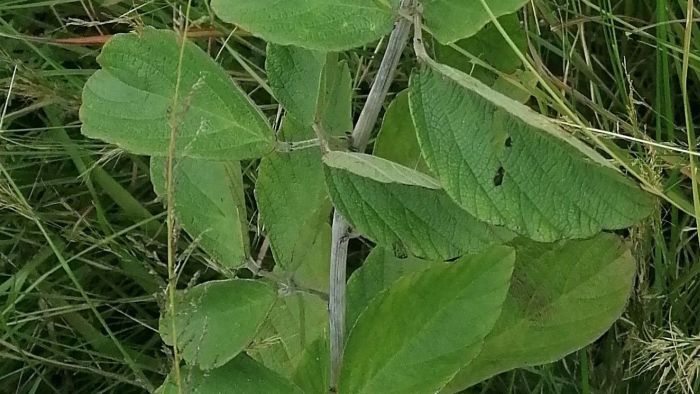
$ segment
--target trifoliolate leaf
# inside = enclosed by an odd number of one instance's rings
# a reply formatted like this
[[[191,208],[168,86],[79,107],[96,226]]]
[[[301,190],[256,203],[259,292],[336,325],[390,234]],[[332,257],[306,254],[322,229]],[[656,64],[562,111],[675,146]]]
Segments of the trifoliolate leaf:
[[[322,51],[342,51],[367,44],[377,40],[391,30],[395,17],[396,0],[294,0],[281,2],[274,0],[212,0],[212,7],[219,18],[227,22],[235,24],[257,36],[276,44],[297,46]]]
[[[395,251],[379,246],[371,251],[360,268],[353,273],[347,284],[347,304],[346,321],[349,329],[353,326],[360,314],[370,303],[372,299],[404,275],[424,270],[440,263],[432,262],[405,255],[397,257]]]
[[[469,76],[446,66],[432,63],[411,77],[410,106],[424,158],[449,195],[467,211],[479,219],[494,225],[501,225],[537,241],[549,242],[560,239],[589,237],[605,229],[620,229],[630,226],[648,215],[653,205],[651,197],[622,175],[598,154],[542,116],[523,105],[496,92]]]
[[[293,374],[302,357],[304,350],[308,347],[325,332],[328,319],[327,302],[315,295],[300,292],[296,292],[280,298],[270,312],[267,319],[259,331],[253,344],[246,352],[267,367],[288,378]]]
[[[165,383],[155,392],[159,394],[177,394],[181,393],[196,394],[221,394],[225,393],[248,394],[303,394],[302,390],[285,378],[266,368],[245,355],[241,355],[222,366],[209,371],[203,371],[195,367],[189,367],[181,368],[181,389],[178,389],[173,373],[167,376]]]
[[[332,152],[324,156],[326,167],[326,180],[331,197],[335,206],[352,225],[357,230],[379,244],[391,248],[405,249],[418,257],[440,260],[448,260],[512,238],[512,233],[503,229],[487,225],[477,220],[459,207],[441,190],[435,180],[424,174],[377,157],[355,153]]]
[[[276,299],[276,292],[271,286],[259,281],[233,279],[235,280],[211,281],[177,293],[174,321],[177,344],[183,358],[189,365],[195,365],[204,370],[220,367],[230,361],[250,344],[259,328],[266,318]],[[175,346],[171,322],[173,317],[167,309],[159,321],[159,331],[166,345]]]
[[[387,110],[379,133],[374,144],[373,154],[377,156],[424,173],[429,173],[428,167],[422,158],[416,134],[415,128],[411,119],[408,98],[408,90],[399,93],[389,106]]]
[[[175,160],[173,171],[174,183],[175,210],[179,223],[195,241],[227,271],[242,267],[247,259],[249,241],[247,227],[247,221],[240,164],[236,162],[213,161],[201,159],[183,158]],[[150,166],[151,180],[157,195],[164,201],[167,197],[166,188],[166,158],[152,157]]]
[[[480,0],[422,0],[424,22],[437,40],[443,43],[451,43],[463,38],[473,36],[492,20],[487,11],[483,6]],[[526,4],[529,0],[486,0],[487,5],[496,17],[513,13]]]
[[[624,309],[632,288],[635,271],[635,265],[628,247],[615,236],[610,234],[603,234],[588,240],[563,241],[553,244],[540,244],[518,238],[513,244],[516,248],[517,258],[509,292],[500,317],[493,330],[486,338],[481,353],[454,378],[444,392],[458,392],[495,374],[519,367],[530,366],[553,362],[595,341],[618,319]]]
[[[452,264],[434,266],[423,271],[405,276],[375,298],[361,315],[349,335],[345,351],[339,387],[339,393],[432,393],[443,387],[453,375],[479,353],[484,338],[492,329],[500,313],[508,288],[515,258],[515,252],[509,247],[497,247],[481,254],[465,257]]]
[[[167,157],[171,131],[176,133],[176,146],[175,155],[220,160],[236,160],[259,157],[274,150],[275,144],[273,134],[264,116],[247,96],[212,58],[193,43],[186,41],[180,68],[180,42],[175,32],[148,28],[137,33],[121,34],[110,40],[97,59],[102,68],[89,79],[83,91],[83,104],[80,111],[83,124],[82,131],[88,137],[101,139],[133,153]],[[176,108],[172,109],[175,99],[178,76],[180,81]]]

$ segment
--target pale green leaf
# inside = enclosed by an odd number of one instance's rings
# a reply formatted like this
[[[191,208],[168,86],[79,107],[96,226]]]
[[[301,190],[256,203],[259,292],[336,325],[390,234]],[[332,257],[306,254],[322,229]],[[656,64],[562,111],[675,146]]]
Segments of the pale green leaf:
[[[408,91],[401,91],[391,103],[387,109],[381,128],[374,144],[373,153],[374,155],[416,170],[425,173],[429,172],[428,168],[424,160],[422,159],[415,128],[411,119],[408,97]]]
[[[133,153],[155,156],[167,156],[171,132],[174,125],[176,133],[176,155],[219,160],[236,160],[259,157],[274,150],[276,145],[273,134],[264,116],[247,96],[209,55],[191,42],[186,41],[182,60],[178,104],[171,116],[178,76],[178,66],[181,46],[175,32],[148,28],[137,33],[119,34],[109,41],[98,58],[102,68],[89,79],[84,89],[80,117],[83,123],[82,130],[86,136],[101,139]]]
[[[512,233],[503,229],[490,226],[477,220],[454,203],[431,177],[377,157],[355,153],[332,152],[323,157],[326,164],[326,180],[330,194],[335,206],[352,225],[355,229],[379,244],[390,247],[405,248],[418,257],[441,260],[448,260],[512,238]]]
[[[587,238],[605,229],[619,229],[631,226],[650,214],[654,200],[621,174],[594,151],[544,117],[525,106],[494,91],[468,75],[443,65],[432,64],[411,77],[410,106],[424,158],[449,195],[467,211],[479,219],[495,225],[501,225],[535,240],[547,242],[567,238]]]
[[[481,353],[456,376],[445,391],[456,392],[498,373],[519,367],[530,366],[553,362],[595,341],[618,319],[624,309],[632,288],[635,272],[635,264],[628,247],[615,236],[610,234],[603,234],[588,240],[566,241],[553,244],[540,244],[521,239],[516,241],[517,258],[510,290],[501,315],[492,332],[487,336]]]
[[[219,18],[227,22],[235,24],[257,36],[276,44],[297,46],[322,51],[342,51],[373,42],[391,31],[395,17],[396,0],[385,1],[371,0],[290,0],[281,2],[276,0],[212,0],[212,7]]]
[[[186,367],[181,369],[182,383],[182,390],[179,390],[172,374],[168,375],[165,382],[155,393],[160,394],[177,394],[181,393],[194,394],[225,394],[229,393],[242,394],[303,394],[302,390],[289,381],[244,355],[240,355],[231,361],[220,367],[209,371],[202,371],[195,367]]]
[[[441,43],[450,43],[474,35],[492,20],[480,0],[423,0],[423,18],[426,26]],[[493,14],[497,17],[513,13],[526,4],[529,0],[487,0],[486,2]]]
[[[226,364],[247,347],[254,337],[258,329],[265,320],[276,299],[276,291],[269,285],[259,281],[235,279],[234,280],[212,281],[178,292],[175,307],[175,332],[177,336],[177,345],[184,360],[190,365],[195,365],[204,370],[216,368]],[[159,330],[164,342],[170,346],[175,346],[172,328],[172,316],[167,310],[160,319]]]
[[[378,245],[371,251],[360,268],[353,273],[347,284],[347,305],[346,320],[348,327],[352,327],[360,314],[369,304],[371,300],[381,292],[389,287],[402,276],[429,268],[438,263],[424,260],[409,256],[396,257],[396,252]]]
[[[296,292],[280,298],[270,312],[266,321],[259,330],[254,342],[246,352],[267,367],[285,376],[290,377],[299,363],[305,349],[324,333],[328,320],[327,303],[317,296],[301,292]]]
[[[236,269],[244,265],[248,256],[248,234],[244,195],[240,164],[236,162],[211,161],[202,159],[182,158],[175,161],[174,170],[175,210],[179,223],[196,242],[226,270]],[[166,200],[165,159],[153,157],[151,161],[151,180],[157,195],[164,201]]]
[[[479,353],[485,336],[490,332],[499,316],[509,285],[515,257],[514,251],[507,247],[496,247],[482,254],[465,257],[452,264],[438,265],[417,273],[407,275],[395,282],[389,289],[375,297],[354,326],[348,337],[339,386],[339,393],[432,393],[444,386],[458,370]]]

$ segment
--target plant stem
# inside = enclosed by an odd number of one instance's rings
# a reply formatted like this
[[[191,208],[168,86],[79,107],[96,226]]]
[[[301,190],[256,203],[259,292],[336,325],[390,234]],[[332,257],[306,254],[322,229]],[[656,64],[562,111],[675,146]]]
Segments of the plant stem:
[[[191,6],[191,0],[189,0],[187,6],[181,38],[180,48],[175,89],[169,122],[170,126],[170,134],[166,165],[166,170],[167,220],[167,233],[168,237],[167,248],[167,270],[168,274],[167,295],[168,299],[167,306],[168,313],[171,317],[169,329],[173,344],[173,374],[178,394],[183,394],[182,379],[180,368],[180,356],[178,346],[175,304],[176,300],[177,274],[175,265],[176,261],[177,236],[176,227],[175,204],[174,165],[176,150],[176,140],[178,128],[178,108],[179,104],[183,61],[187,38],[186,33],[189,27],[189,17]]]
[[[333,215],[330,278],[329,311],[330,337],[330,392],[336,392],[342,363],[345,338],[345,329],[347,258],[347,253],[349,238],[349,225],[339,212],[335,211]],[[393,80],[399,61],[408,40],[411,25],[411,21],[399,16],[390,37],[388,44],[377,74],[359,118],[351,135],[352,147],[362,153],[366,148]],[[399,14],[410,10],[413,6],[415,0],[401,0]]]

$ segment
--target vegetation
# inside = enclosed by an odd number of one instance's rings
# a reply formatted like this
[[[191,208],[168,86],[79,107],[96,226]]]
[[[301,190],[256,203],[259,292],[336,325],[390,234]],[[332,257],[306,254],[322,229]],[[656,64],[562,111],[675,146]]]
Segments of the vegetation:
[[[298,12],[296,2],[161,0],[3,0],[0,4],[0,246],[0,388],[1,392],[323,393],[446,392],[485,393],[692,393],[700,390],[700,268],[696,218],[700,212],[695,129],[700,101],[700,8],[692,1],[581,0],[429,1],[350,0],[308,0],[311,12]]]

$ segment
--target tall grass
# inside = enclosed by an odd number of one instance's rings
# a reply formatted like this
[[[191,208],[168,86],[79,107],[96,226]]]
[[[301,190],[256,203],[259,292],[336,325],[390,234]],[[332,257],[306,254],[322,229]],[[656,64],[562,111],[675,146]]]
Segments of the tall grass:
[[[178,29],[174,19],[188,2],[169,0],[131,1],[93,0],[0,0],[0,291],[0,392],[142,393],[158,385],[168,371],[173,356],[161,343],[157,330],[159,311],[167,303],[168,261],[167,214],[150,187],[147,160],[81,137],[77,117],[82,85],[97,66],[98,45],[51,43],[51,39],[86,37],[127,31],[142,25]],[[475,393],[700,393],[700,271],[696,213],[700,206],[695,178],[697,166],[694,130],[700,106],[700,31],[692,19],[700,16],[700,6],[688,0],[533,0],[520,15],[528,35],[528,45],[523,54],[541,79],[531,104],[568,125],[575,135],[622,158],[628,170],[665,198],[651,219],[628,234],[639,263],[635,292],[623,318],[596,343],[558,363],[504,373],[470,390]],[[214,35],[198,39],[274,119],[278,109],[264,80],[264,43],[240,31],[227,38]],[[204,256],[183,237],[175,246],[189,258],[179,275],[181,287],[215,275]],[[355,73],[356,100],[360,105],[378,64],[372,60],[375,48],[363,48],[347,56]],[[189,22],[193,28],[220,28],[205,1],[194,1]],[[257,225],[253,196],[256,162],[245,165],[251,229],[255,242],[264,238]],[[406,59],[393,90],[404,89],[411,62]],[[349,261],[356,266],[364,253],[356,244]]]

